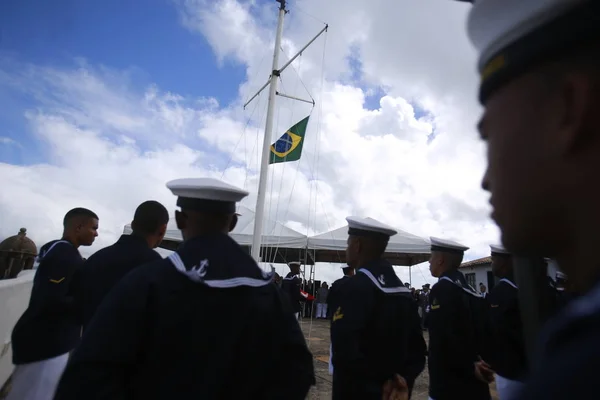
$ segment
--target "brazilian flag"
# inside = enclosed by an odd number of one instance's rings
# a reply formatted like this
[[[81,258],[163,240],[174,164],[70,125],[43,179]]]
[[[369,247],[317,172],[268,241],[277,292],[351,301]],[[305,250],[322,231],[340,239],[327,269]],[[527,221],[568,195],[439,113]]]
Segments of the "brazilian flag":
[[[306,129],[310,116],[308,116],[294,125],[275,142],[270,146],[270,155],[269,164],[297,161],[301,156]]]

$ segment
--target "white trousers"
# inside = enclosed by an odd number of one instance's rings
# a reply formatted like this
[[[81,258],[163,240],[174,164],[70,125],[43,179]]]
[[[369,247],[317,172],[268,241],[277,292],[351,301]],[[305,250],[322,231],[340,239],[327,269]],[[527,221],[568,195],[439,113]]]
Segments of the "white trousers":
[[[333,375],[334,369],[333,371],[332,356],[332,347],[330,344],[330,349],[329,366],[329,374],[332,375]]]
[[[327,316],[327,304],[325,303],[317,303],[316,319],[317,318],[326,318]]]
[[[52,400],[54,396],[58,383],[69,359],[69,352],[57,357],[37,362],[27,364],[17,365],[13,373],[12,378],[11,390],[6,400]]]
[[[496,382],[496,387],[498,394],[500,400],[509,400],[515,398],[516,394],[523,388],[524,384],[523,382],[511,380],[508,379],[496,374],[495,376]]]

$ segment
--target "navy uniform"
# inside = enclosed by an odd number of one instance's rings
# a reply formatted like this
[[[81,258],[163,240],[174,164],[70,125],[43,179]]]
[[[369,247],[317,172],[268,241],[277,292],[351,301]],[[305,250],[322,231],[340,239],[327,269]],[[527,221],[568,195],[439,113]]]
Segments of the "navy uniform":
[[[556,61],[568,63],[572,60],[577,69],[579,53],[584,51],[579,45],[597,46],[600,36],[600,2],[593,0],[568,1],[562,0],[529,0],[525,1],[479,0],[474,3],[469,16],[468,33],[479,55],[479,69],[481,76],[480,99],[483,104],[493,95],[511,84],[519,85],[518,78],[540,66],[552,65]],[[589,399],[598,397],[598,389],[595,384],[600,366],[600,347],[597,342],[600,335],[600,287],[597,282],[594,288],[568,303],[545,327],[537,341],[538,349],[526,387],[516,399]],[[577,136],[569,131],[570,143],[576,143],[582,147],[589,144],[580,139],[585,135],[595,145],[597,130],[586,123],[577,129]],[[563,93],[561,101],[566,102],[567,95],[573,100],[561,107],[569,113],[569,124],[573,114],[594,113],[590,109],[571,105],[582,97],[572,93]],[[580,259],[590,252],[590,248],[580,242],[571,258]],[[598,89],[581,79],[578,84],[585,87],[591,98]],[[573,222],[573,232],[569,232],[571,238],[579,238],[581,229]],[[564,147],[555,151],[553,157],[564,159]],[[566,180],[570,179],[560,169],[556,174]],[[596,221],[591,215],[588,222],[592,227]],[[573,159],[582,153],[574,152],[568,156]],[[576,171],[579,165],[573,163],[570,171]],[[586,262],[598,264],[593,257]],[[573,221],[578,221],[579,216],[572,216]],[[579,269],[578,265],[572,265],[573,270]],[[590,53],[588,57],[593,58],[596,54]],[[587,62],[581,69],[588,68]],[[595,98],[586,103],[596,102]]]
[[[428,318],[429,340],[428,364],[429,372],[429,395],[431,400],[490,400],[489,385],[475,377],[475,365],[484,351],[484,334],[486,326],[485,316],[482,311],[486,303],[473,287],[469,285],[461,272],[456,269],[452,269],[445,272],[431,289],[429,296],[429,310]],[[441,252],[461,255],[469,248],[456,242],[431,237],[431,250]]]
[[[17,365],[36,362],[62,356],[66,357],[71,350],[77,345],[81,331],[70,287],[74,272],[83,265],[83,260],[77,248],[69,241],[62,239],[52,241],[41,247],[38,260],[39,264],[35,274],[30,300],[28,307],[15,326],[12,333],[13,363]]]
[[[327,318],[331,320],[335,311],[339,305],[339,298],[341,289],[351,276],[349,275],[344,275],[343,277],[338,279],[333,282],[328,294],[327,301]],[[330,345],[329,367],[328,368],[330,375],[333,375],[332,347],[331,345]],[[342,269],[346,270],[352,268],[346,265],[342,265]]]
[[[297,318],[302,310],[302,303],[305,299],[301,293],[301,289],[302,281],[299,275],[289,272],[286,276],[282,281],[281,288],[283,292],[287,295],[293,310]],[[291,262],[287,265],[294,265],[301,266],[300,262]]]
[[[503,277],[493,289],[487,299],[490,306],[489,314],[491,339],[486,346],[485,360],[496,373],[496,386],[500,400],[510,399],[520,390],[527,375],[528,365],[523,333],[518,294],[518,288],[514,280],[508,277]],[[491,257],[512,257],[510,253],[500,245],[491,245]]]
[[[328,316],[330,320],[338,305],[340,292],[345,282],[349,280],[350,276],[346,275],[338,279],[333,282],[328,294],[327,301]],[[346,265],[342,265],[342,269],[351,268]]]
[[[120,281],[102,303],[70,361],[59,385],[55,399],[201,399],[304,399],[314,381],[313,361],[301,331],[286,301],[272,282],[273,274],[264,272],[257,264],[229,235],[222,233],[206,233],[185,240],[177,250],[166,259],[138,267]],[[214,179],[181,179],[169,182],[167,186],[177,197],[183,213],[194,210],[206,213],[234,214],[236,202],[247,196],[247,192]]]
[[[104,298],[118,281],[139,265],[154,261],[160,260],[161,256],[155,251],[149,248],[147,241],[142,236],[130,235],[122,235],[116,243],[100,250],[93,254],[76,273],[73,282],[73,290],[84,331]]]
[[[415,380],[424,368],[426,346],[423,337],[415,302],[410,292],[396,275],[391,264],[385,260],[377,259],[359,267],[355,276],[348,278],[340,289],[337,308],[334,312],[331,327],[331,337],[333,361],[333,400],[345,399],[378,400],[382,398],[383,385],[396,374],[403,376],[411,390]],[[360,236],[383,237],[386,241],[398,231],[376,220],[348,217],[349,235]]]

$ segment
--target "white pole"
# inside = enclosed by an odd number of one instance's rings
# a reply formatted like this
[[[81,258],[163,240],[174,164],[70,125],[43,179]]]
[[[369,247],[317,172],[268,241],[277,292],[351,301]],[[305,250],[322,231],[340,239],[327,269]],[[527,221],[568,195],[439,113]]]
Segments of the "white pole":
[[[285,12],[285,0],[277,0],[280,4],[277,30],[275,39],[273,60],[272,67],[272,74],[270,82],[268,105],[262,155],[258,190],[257,201],[255,212],[255,220],[251,253],[252,257],[258,262],[260,262],[260,253],[266,194],[268,175],[270,148],[272,137],[274,110],[279,74],[278,67],[279,56],[283,27],[283,23]]]

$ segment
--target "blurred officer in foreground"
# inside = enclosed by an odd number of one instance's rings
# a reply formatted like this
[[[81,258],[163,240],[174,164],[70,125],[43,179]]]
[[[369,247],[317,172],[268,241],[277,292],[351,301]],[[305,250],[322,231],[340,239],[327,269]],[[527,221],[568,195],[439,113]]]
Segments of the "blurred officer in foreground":
[[[490,400],[489,381],[493,380],[493,374],[480,359],[483,350],[487,320],[486,310],[487,302],[467,282],[464,276],[458,269],[462,262],[464,253],[469,248],[452,240],[444,240],[431,237],[430,273],[439,280],[431,289],[429,297],[430,311],[428,317],[429,339],[429,395],[431,400]]]
[[[103,299],[108,294],[115,284],[132,270],[140,265],[161,259],[160,255],[154,250],[161,242],[165,234],[169,217],[168,212],[163,205],[155,201],[146,201],[137,207],[131,225],[132,231],[131,235],[123,234],[115,244],[104,248],[93,254],[76,273],[72,285],[75,298],[81,317],[84,331]]]
[[[520,390],[527,375],[528,366],[518,296],[518,288],[515,282],[513,271],[512,255],[500,245],[491,245],[492,272],[499,280],[498,284],[493,288],[488,298],[491,336],[484,359],[496,373],[496,387],[500,400],[510,400]]]
[[[98,234],[98,216],[90,210],[83,208],[76,208],[68,211],[63,220],[63,233],[60,240],[54,240],[41,247],[39,254],[39,265],[35,274],[29,305],[15,326],[12,333],[13,363],[17,366],[12,377],[12,388],[7,400],[42,400],[51,399],[61,375],[68,361],[69,353],[78,343],[81,332],[81,328],[69,286],[76,271],[84,263],[79,251],[79,246],[91,246]]]
[[[371,218],[348,217],[349,234],[346,256],[347,264],[358,267],[356,275],[348,279],[340,289],[331,325],[331,335],[333,366],[333,400],[357,399],[366,400],[381,400],[385,393],[385,387],[401,378],[407,397],[417,377],[424,369],[426,347],[421,328],[416,304],[410,292],[396,275],[392,265],[382,258],[390,237],[398,232],[392,228]]]
[[[304,399],[314,381],[313,359],[287,301],[272,282],[272,274],[265,273],[249,255],[228,234],[236,224],[235,205],[249,193],[218,180],[206,179],[181,179],[169,182],[166,186],[178,197],[177,204],[181,209],[175,216],[184,241],[175,253],[165,259],[138,267],[120,281],[102,303],[67,367],[56,394],[57,400],[130,399]]]
[[[561,0],[481,0],[476,2],[469,15],[468,28],[469,35],[479,54],[480,87],[479,98],[485,110],[479,125],[481,136],[488,144],[488,167],[482,185],[491,192],[492,215],[501,230],[503,245],[514,254],[550,257],[556,260],[569,279],[571,288],[581,296],[568,304],[546,327],[539,341],[539,351],[525,389],[518,399],[584,399],[598,397],[595,383],[600,365],[600,265],[597,260],[600,191],[595,184],[600,168],[600,49],[600,2],[596,0],[565,1]]]

